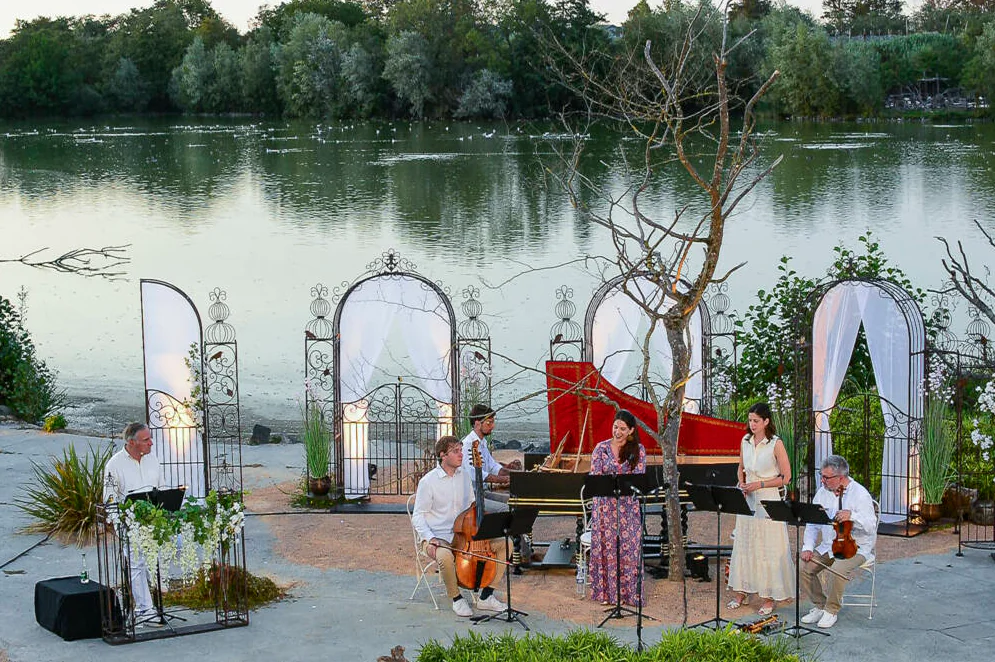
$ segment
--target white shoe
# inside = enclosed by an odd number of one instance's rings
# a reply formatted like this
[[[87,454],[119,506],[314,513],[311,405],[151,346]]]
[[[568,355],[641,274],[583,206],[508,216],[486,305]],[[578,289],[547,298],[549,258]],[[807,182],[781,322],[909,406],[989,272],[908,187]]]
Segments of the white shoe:
[[[836,623],[838,618],[836,614],[826,611],[822,616],[818,622],[818,627],[823,629],[827,629],[832,627]]]
[[[483,611],[500,612],[507,610],[507,605],[496,597],[497,596],[493,594],[484,600],[476,599],[476,608]]]
[[[472,609],[468,603],[463,597],[457,600],[452,602],[452,609],[457,616],[464,617],[471,617],[473,613]]]
[[[809,624],[818,623],[823,617],[825,613],[824,610],[814,606],[807,614],[800,619],[802,623]]]

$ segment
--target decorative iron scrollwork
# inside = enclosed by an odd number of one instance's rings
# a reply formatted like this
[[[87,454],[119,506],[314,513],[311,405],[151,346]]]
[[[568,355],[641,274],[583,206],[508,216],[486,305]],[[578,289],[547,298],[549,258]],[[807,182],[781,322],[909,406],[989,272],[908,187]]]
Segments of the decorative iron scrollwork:
[[[572,300],[574,292],[572,288],[566,285],[561,285],[555,292],[556,302],[554,312],[558,320],[550,329],[550,338],[551,360],[578,360],[582,353],[583,333],[583,327],[572,319],[576,312],[576,306]],[[570,354],[561,351],[563,347],[568,345],[578,346],[578,350]]]

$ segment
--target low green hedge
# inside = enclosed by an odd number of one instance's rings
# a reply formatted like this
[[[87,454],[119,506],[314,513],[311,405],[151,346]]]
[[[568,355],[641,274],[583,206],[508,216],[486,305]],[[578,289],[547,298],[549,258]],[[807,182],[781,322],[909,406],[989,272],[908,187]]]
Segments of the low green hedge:
[[[731,631],[693,630],[673,630],[665,632],[660,642],[639,653],[607,633],[581,629],[562,636],[531,634],[519,638],[510,633],[497,636],[492,634],[485,637],[475,633],[456,637],[448,647],[434,640],[423,645],[416,662],[640,662],[683,661],[705,662],[735,660],[739,662],[772,662],[809,660],[793,650],[786,637],[768,640]]]

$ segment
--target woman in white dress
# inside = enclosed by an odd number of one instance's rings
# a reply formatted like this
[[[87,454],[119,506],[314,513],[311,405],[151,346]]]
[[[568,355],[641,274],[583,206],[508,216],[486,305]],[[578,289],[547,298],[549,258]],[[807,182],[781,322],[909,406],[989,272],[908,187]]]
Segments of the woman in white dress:
[[[764,500],[780,500],[780,489],[791,481],[791,467],[782,439],[776,436],[769,405],[765,403],[758,403],[749,408],[748,421],[749,432],[742,441],[738,472],[739,488],[743,491],[750,506],[756,513],[752,516],[737,515],[728,583],[729,588],[737,593],[726,607],[734,610],[747,602],[751,594],[756,594],[764,600],[757,613],[764,616],[772,613],[777,601],[793,598],[795,594],[795,575],[786,523],[771,521],[760,502]]]

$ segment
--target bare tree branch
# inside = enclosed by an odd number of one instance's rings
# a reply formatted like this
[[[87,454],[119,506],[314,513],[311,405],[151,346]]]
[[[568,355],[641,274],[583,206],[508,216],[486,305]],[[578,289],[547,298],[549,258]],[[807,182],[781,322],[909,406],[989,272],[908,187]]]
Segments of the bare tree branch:
[[[43,248],[24,254],[16,258],[0,258],[0,264],[9,263],[16,263],[31,267],[87,277],[98,277],[113,281],[122,280],[126,272],[119,268],[131,262],[125,251],[131,244],[116,246],[106,246],[98,249],[90,248],[77,248],[50,259],[42,259],[37,256],[50,249]]]

